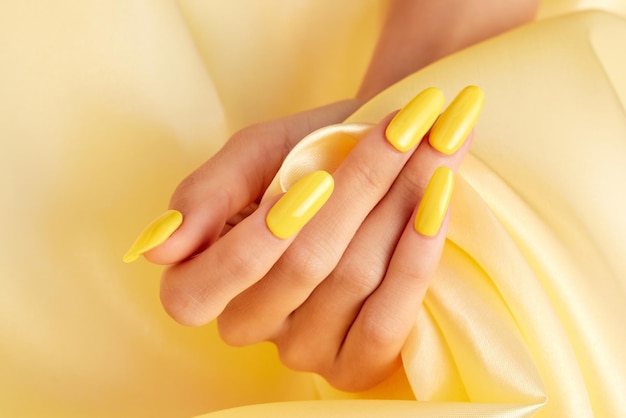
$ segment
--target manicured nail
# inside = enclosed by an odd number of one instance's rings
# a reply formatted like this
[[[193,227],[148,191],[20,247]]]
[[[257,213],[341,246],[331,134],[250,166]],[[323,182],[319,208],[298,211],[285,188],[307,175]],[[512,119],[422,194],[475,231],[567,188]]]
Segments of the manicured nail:
[[[433,236],[437,234],[445,217],[452,192],[454,180],[454,174],[448,167],[440,166],[435,171],[428,184],[419,206],[415,219],[414,226],[415,230],[419,233],[426,236]]]
[[[158,246],[168,239],[178,228],[181,224],[183,219],[181,212],[174,210],[169,210],[156,219],[145,228],[123,257],[123,261],[127,263],[134,261],[146,252]]]
[[[389,124],[386,130],[386,136],[388,140],[398,151],[405,152],[409,150],[418,144],[431,127],[439,115],[444,105],[445,98],[441,90],[434,88],[428,88],[420,93],[413,99],[398,113],[395,116]]]
[[[459,93],[439,118],[433,127],[430,134],[429,139],[430,145],[445,155],[450,155],[457,151],[462,145],[470,133],[478,119],[482,109],[484,101],[484,94],[480,88],[475,86],[468,86]]]
[[[301,179],[278,200],[270,210],[266,217],[266,223],[271,232],[277,237],[281,239],[285,239],[290,237],[299,231],[321,208],[331,196],[334,186],[334,181],[331,175],[324,171],[317,171],[307,175]]]

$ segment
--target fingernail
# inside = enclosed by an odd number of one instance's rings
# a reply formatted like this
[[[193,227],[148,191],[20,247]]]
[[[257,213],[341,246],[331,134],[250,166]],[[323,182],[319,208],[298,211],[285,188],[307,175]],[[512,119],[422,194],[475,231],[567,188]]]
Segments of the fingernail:
[[[123,261],[127,263],[134,261],[146,252],[161,244],[169,238],[178,228],[181,224],[183,219],[181,212],[174,210],[169,210],[157,218],[146,227],[131,246],[123,257]]]
[[[436,88],[428,88],[420,93],[413,99],[398,113],[394,117],[387,127],[386,132],[386,136],[388,140],[398,151],[405,152],[417,145],[428,131],[431,127],[439,115],[443,107],[445,99],[442,91]]]
[[[450,168],[442,166],[436,169],[428,184],[419,206],[415,219],[414,226],[415,230],[419,233],[426,236],[433,236],[437,234],[445,217],[452,192],[454,180],[454,174]]]
[[[446,155],[450,155],[457,151],[462,145],[470,133],[478,119],[484,103],[484,94],[480,88],[475,86],[468,86],[459,93],[439,118],[433,127],[430,134],[429,139],[431,146]]]
[[[331,196],[334,186],[334,181],[331,175],[324,171],[317,171],[307,175],[301,179],[278,200],[268,213],[266,217],[266,223],[271,232],[277,237],[281,239],[285,239],[290,237],[299,231],[321,208]]]

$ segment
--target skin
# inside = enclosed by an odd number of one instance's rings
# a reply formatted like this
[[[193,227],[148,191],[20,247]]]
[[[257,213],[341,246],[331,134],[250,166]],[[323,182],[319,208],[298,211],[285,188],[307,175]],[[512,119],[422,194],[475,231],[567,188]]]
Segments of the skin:
[[[162,277],[161,298],[165,310],[181,324],[199,326],[217,318],[221,337],[230,345],[241,346],[263,341],[274,341],[284,364],[293,369],[316,372],[340,389],[357,392],[374,386],[401,369],[400,351],[413,323],[441,255],[447,227],[447,217],[436,236],[424,237],[413,230],[412,220],[431,175],[442,164],[457,170],[470,146],[471,138],[454,154],[448,157],[433,149],[426,138],[415,148],[403,154],[393,148],[385,138],[384,130],[393,115],[387,116],[361,141],[334,174],[335,191],[324,207],[298,234],[284,241],[274,237],[265,225],[265,215],[276,199],[257,206],[257,202],[288,152],[303,137],[317,128],[342,121],[367,99],[394,82],[445,55],[532,19],[538,1],[464,0],[391,0],[387,19],[367,73],[356,98],[245,128],[233,136],[223,149],[184,180],[171,197],[170,208],[183,212],[184,223],[165,243],[145,255],[151,262],[168,265]]]
[[[431,63],[452,53],[532,20],[539,5],[539,0],[390,0],[385,22],[367,72],[356,97],[367,99],[394,83]]]

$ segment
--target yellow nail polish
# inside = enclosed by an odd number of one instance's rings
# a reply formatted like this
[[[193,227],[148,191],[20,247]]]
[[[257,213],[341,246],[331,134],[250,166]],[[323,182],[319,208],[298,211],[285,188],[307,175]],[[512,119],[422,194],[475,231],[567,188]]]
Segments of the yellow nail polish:
[[[437,234],[445,217],[452,192],[454,181],[454,174],[450,168],[442,166],[436,169],[428,184],[419,206],[414,223],[414,227],[417,232],[426,236],[433,236]]]
[[[420,93],[413,99],[398,113],[395,116],[389,124],[386,130],[386,136],[389,142],[399,151],[405,152],[417,145],[432,126],[442,110],[445,100],[442,91],[436,88],[428,88]]]
[[[317,171],[307,175],[301,179],[278,200],[268,213],[266,217],[266,223],[271,232],[277,237],[283,239],[289,238],[300,230],[319,210],[324,205],[331,195],[334,187],[334,181],[331,175],[324,171]]]
[[[180,211],[174,210],[168,210],[148,225],[142,232],[123,257],[124,262],[129,263],[136,260],[139,256],[163,243],[175,232],[182,223],[183,217]]]
[[[433,127],[430,134],[429,139],[431,146],[446,155],[450,155],[457,151],[462,145],[470,133],[478,119],[484,103],[484,94],[480,88],[475,86],[468,86],[460,92],[439,118]]]

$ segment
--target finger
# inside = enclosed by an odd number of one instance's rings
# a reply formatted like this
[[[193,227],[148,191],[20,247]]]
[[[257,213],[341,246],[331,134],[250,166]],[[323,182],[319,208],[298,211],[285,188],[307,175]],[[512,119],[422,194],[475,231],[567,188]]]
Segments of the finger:
[[[159,235],[159,239],[150,241],[150,245],[145,247],[133,246],[128,252],[130,260],[144,254],[149,261],[160,264],[172,264],[188,258],[205,248],[218,238],[230,218],[259,198],[275,174],[286,154],[296,143],[313,130],[342,120],[357,108],[361,101],[348,100],[276,120],[255,125],[238,132],[229,141],[217,154],[180,183],[170,200],[170,208],[179,211],[182,215],[182,223],[162,230],[167,233]]]
[[[334,375],[336,382],[331,382],[347,390],[360,390],[377,383],[391,374],[399,367],[400,361],[399,353],[419,311],[442,252],[448,223],[448,206],[452,193],[454,173],[448,168],[443,166],[436,169],[430,181],[418,208],[403,233],[390,262],[384,279],[378,288],[365,302],[359,314],[346,337],[335,365],[341,372]]]
[[[226,328],[248,328],[246,317],[254,317],[259,337],[279,331],[282,324],[289,314],[304,302],[313,290],[334,268],[362,222],[383,197],[414,150],[438,116],[443,104],[443,95],[438,89],[428,89],[421,93],[390,122],[391,115],[369,131],[358,143],[334,174],[336,182],[336,192],[317,218],[303,230],[296,241],[276,264],[263,282],[251,288],[232,302],[220,318],[220,323]],[[242,330],[241,334],[252,336],[253,332]],[[259,319],[263,319],[265,326],[258,327]],[[256,342],[242,340],[241,344]]]
[[[196,257],[166,269],[161,282],[161,300],[166,311],[178,322],[188,325],[202,325],[217,317],[231,299],[264,276],[271,267],[292,242],[297,233],[319,210],[331,195],[334,184],[332,177],[326,172],[318,171],[304,177],[276,202],[267,202],[260,206],[258,210],[241,222],[213,245]]]
[[[288,330],[282,331],[289,334],[290,345],[299,345],[317,353],[327,351],[327,358],[332,358],[331,350],[338,349],[353,323],[365,301],[381,284],[397,244],[415,207],[423,195],[429,181],[437,167],[445,165],[456,171],[470,148],[472,136],[467,130],[472,128],[477,116],[474,112],[459,112],[457,103],[463,103],[457,99],[444,112],[435,125],[451,120],[450,115],[456,115],[456,122],[460,128],[449,131],[448,135],[458,144],[458,136],[467,136],[465,142],[451,155],[444,154],[432,147],[430,141],[422,141],[403,169],[390,190],[364,221],[343,255],[340,263],[335,269],[313,292],[303,304],[289,317]]]

